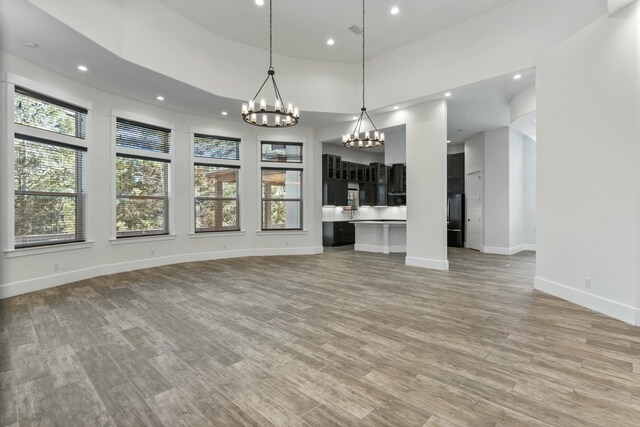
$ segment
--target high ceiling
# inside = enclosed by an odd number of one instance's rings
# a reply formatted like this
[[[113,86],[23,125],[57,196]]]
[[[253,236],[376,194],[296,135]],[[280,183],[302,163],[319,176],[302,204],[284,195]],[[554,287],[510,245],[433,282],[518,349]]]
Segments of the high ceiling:
[[[360,0],[274,0],[274,50],[278,53],[298,58],[355,63],[361,62],[361,38],[347,29],[353,25],[362,26],[362,4]],[[367,57],[373,57],[397,48],[507,4],[514,0],[370,0],[366,2]],[[265,49],[269,47],[268,28],[269,0],[265,0],[263,6],[257,6],[254,0],[156,0],[188,19],[221,37]],[[399,13],[393,16],[390,11],[393,6],[399,7]],[[327,38],[333,38],[336,43],[332,46],[326,45]]]

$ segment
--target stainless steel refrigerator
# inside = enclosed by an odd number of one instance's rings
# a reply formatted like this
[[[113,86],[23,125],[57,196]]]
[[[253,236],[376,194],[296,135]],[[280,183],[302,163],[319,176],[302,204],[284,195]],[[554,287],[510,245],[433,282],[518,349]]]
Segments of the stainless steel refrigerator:
[[[453,247],[464,247],[464,194],[458,193],[448,194],[447,211],[448,246]]]

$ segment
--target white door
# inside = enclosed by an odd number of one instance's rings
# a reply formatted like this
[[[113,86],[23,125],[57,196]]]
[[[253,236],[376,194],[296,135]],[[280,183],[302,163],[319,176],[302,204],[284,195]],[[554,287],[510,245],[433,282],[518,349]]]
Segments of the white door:
[[[482,243],[482,203],[483,193],[482,172],[475,172],[467,175],[466,189],[467,223],[467,242],[468,248],[480,251]]]

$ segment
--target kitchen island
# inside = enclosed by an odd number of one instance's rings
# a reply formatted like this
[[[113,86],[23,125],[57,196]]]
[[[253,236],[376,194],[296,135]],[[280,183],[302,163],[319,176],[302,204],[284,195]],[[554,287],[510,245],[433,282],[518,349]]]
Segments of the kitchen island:
[[[357,220],[352,222],[355,226],[355,243],[354,250],[359,251],[382,253],[385,254],[406,252],[406,220]]]

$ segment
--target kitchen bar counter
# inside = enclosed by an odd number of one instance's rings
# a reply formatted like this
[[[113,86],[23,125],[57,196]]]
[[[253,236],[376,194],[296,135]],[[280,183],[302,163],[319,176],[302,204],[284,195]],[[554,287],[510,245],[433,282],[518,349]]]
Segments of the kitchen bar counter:
[[[351,221],[355,226],[355,244],[354,249],[358,251],[374,252],[387,254],[392,253],[399,253],[406,252],[406,221],[400,220],[358,220],[356,221]]]

